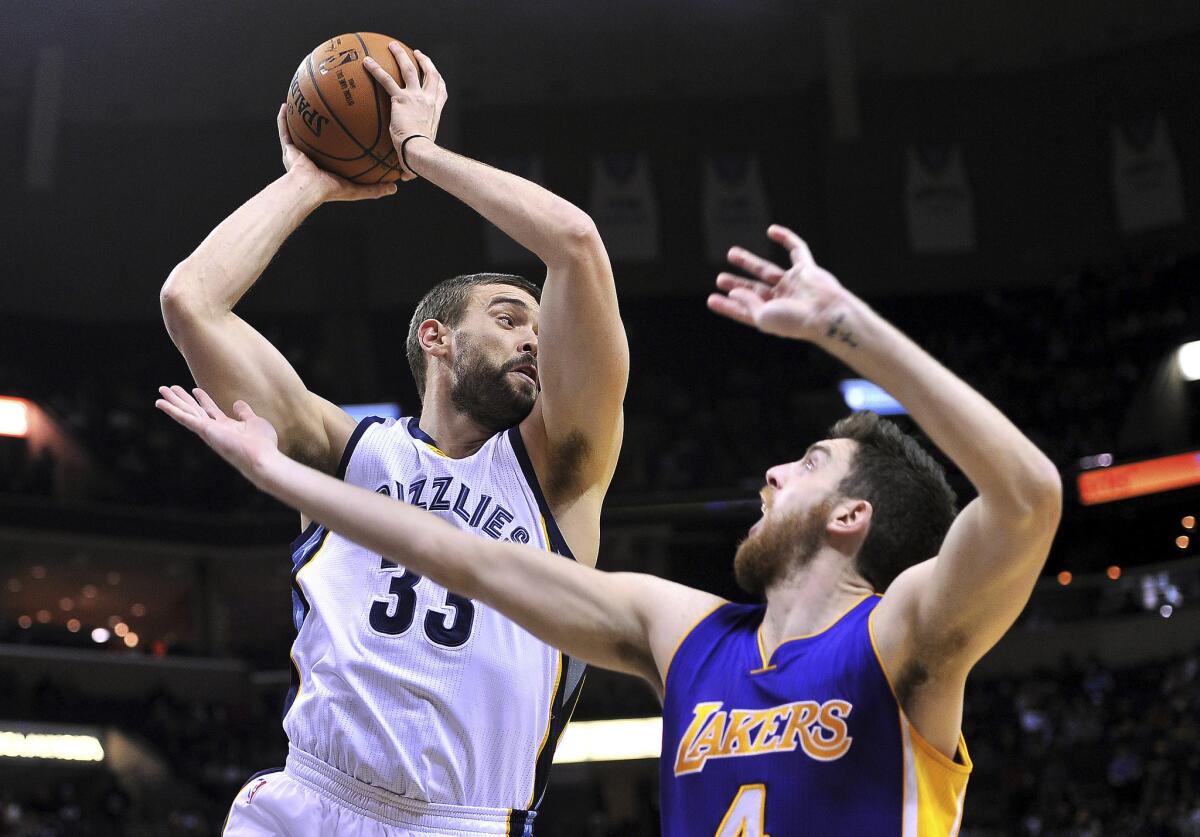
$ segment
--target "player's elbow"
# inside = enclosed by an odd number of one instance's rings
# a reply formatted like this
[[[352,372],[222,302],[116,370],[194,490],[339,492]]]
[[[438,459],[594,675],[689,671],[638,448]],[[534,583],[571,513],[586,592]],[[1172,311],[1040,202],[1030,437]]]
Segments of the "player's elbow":
[[[1057,469],[1050,460],[1039,454],[1038,460],[1030,469],[1024,480],[1021,505],[1027,525],[1042,530],[1052,531],[1057,529],[1062,513],[1062,500],[1063,490],[1061,477]]]
[[[598,229],[590,216],[584,211],[572,206],[559,220],[559,232],[558,237],[564,255],[572,260],[590,257],[602,248],[602,244]]]
[[[176,266],[160,289],[159,296],[160,307],[164,321],[169,330],[199,316],[202,309],[201,300],[195,289],[195,280],[186,261]]]

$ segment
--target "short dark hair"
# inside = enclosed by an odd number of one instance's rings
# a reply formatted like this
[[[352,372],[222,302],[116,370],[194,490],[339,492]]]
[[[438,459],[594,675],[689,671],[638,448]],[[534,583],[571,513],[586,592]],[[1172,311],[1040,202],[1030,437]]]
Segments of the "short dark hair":
[[[857,557],[857,571],[879,592],[883,592],[903,570],[936,555],[956,513],[956,495],[947,482],[944,470],[917,441],[893,423],[869,411],[858,411],[838,421],[829,429],[830,438],[846,438],[858,444],[849,473],[842,480],[837,491],[845,497],[866,500],[873,506],[869,531]]]
[[[528,292],[534,299],[540,302],[541,288],[532,282],[519,276],[495,273],[478,273],[461,275],[445,280],[433,287],[418,303],[410,323],[406,343],[406,354],[417,388],[418,396],[423,400],[426,375],[426,361],[418,337],[418,326],[425,320],[434,319],[450,327],[456,326],[465,314],[471,291],[478,286],[494,284],[509,285]]]

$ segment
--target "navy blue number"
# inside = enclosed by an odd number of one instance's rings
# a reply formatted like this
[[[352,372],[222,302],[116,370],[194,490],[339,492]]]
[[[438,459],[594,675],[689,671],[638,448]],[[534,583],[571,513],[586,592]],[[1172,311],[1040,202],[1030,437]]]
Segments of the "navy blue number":
[[[473,623],[474,607],[470,599],[451,592],[447,591],[446,606],[455,609],[452,618],[447,622],[448,614],[430,610],[426,615],[424,626],[426,635],[436,644],[446,647],[454,648],[462,645],[469,639]]]
[[[369,612],[369,622],[372,628],[379,633],[396,637],[408,631],[413,622],[417,601],[415,586],[424,578],[405,569],[400,575],[391,575],[388,594],[396,599],[395,611],[389,616],[390,601],[376,599]],[[424,631],[432,642],[445,648],[456,648],[465,644],[470,637],[474,618],[474,606],[470,599],[447,591],[445,607],[454,609],[453,615],[429,610],[424,621]],[[381,559],[381,569],[395,569],[398,565],[387,559]]]
[[[423,578],[406,570],[401,575],[391,575],[389,594],[395,598],[396,606],[393,615],[388,615],[390,601],[377,599],[372,605],[369,615],[369,623],[374,630],[380,633],[394,636],[402,634],[411,627],[414,617],[417,600],[415,589],[416,584]]]

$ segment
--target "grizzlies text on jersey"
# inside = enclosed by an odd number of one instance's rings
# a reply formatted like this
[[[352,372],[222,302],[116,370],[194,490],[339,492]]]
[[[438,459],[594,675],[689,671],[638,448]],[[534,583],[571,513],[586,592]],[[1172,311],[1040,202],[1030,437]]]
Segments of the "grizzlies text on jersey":
[[[506,809],[512,834],[521,834],[542,796],[556,743],[576,703],[583,678],[583,665],[546,645],[486,605],[464,598],[315,524],[297,540],[293,555],[293,604],[297,636],[292,651],[296,680],[283,723],[290,742],[289,766],[328,769],[409,801],[489,810]],[[423,508],[480,537],[526,543],[571,558],[543,497],[517,427],[493,436],[473,455],[456,460],[446,456],[412,418],[396,420],[365,419],[351,437],[338,472],[346,481]]]

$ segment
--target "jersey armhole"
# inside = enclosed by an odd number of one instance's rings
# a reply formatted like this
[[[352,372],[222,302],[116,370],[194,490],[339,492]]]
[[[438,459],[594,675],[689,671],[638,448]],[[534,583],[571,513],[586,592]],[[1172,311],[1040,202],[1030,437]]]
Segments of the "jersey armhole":
[[[968,752],[963,732],[960,727],[954,758],[948,756],[928,742],[908,717],[898,697],[892,679],[879,651],[874,634],[873,618],[878,608],[873,608],[867,619],[868,636],[874,656],[895,703],[902,722],[906,727],[916,745],[925,752],[930,759],[954,773],[969,774],[974,767]]]
[[[526,482],[533,493],[540,512],[551,551],[575,561],[572,550],[560,530],[541,487],[518,424],[508,429],[506,433]]]
[[[721,601],[703,613],[683,632],[676,643],[675,647],[665,664],[662,677],[664,700],[665,698],[668,679],[672,664],[683,644],[698,627],[718,610],[733,603],[726,601]]]
[[[353,454],[364,433],[374,424],[384,422],[383,417],[371,416],[361,420],[349,438],[340,458],[339,463],[334,475],[339,481],[344,481]],[[311,539],[314,534],[321,528],[321,524],[316,521],[311,521],[292,542],[290,547],[292,554]]]

